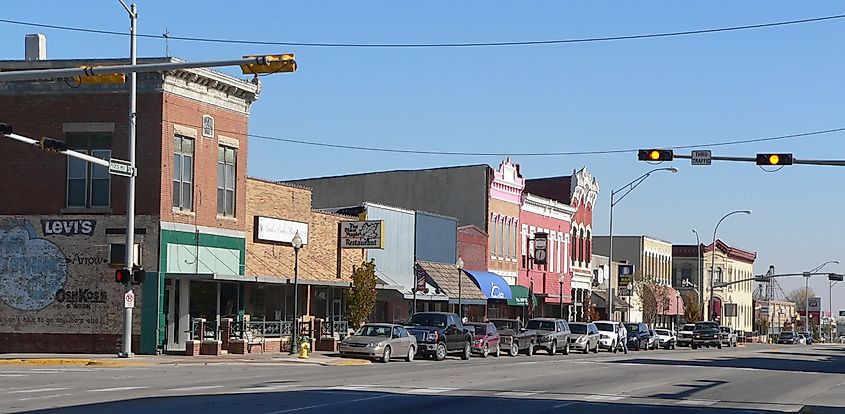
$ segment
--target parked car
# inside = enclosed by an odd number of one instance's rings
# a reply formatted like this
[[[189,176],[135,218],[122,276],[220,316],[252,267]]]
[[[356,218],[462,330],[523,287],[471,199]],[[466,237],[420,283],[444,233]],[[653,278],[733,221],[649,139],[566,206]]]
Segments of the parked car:
[[[677,345],[682,346],[690,346],[692,342],[693,332],[695,328],[695,323],[691,324],[684,324],[682,328],[678,333],[677,338]]]
[[[491,321],[496,327],[500,336],[500,348],[506,351],[509,355],[513,357],[517,356],[520,352],[524,352],[530,356],[532,355],[536,337],[536,333],[526,331],[521,321],[514,319],[492,319]]]
[[[385,363],[389,362],[391,358],[400,357],[409,362],[413,361],[417,348],[416,338],[400,325],[371,323],[363,326],[352,335],[342,340],[339,345],[339,350],[341,357],[349,357],[354,356],[366,358],[378,359]]]
[[[449,354],[458,354],[464,361],[470,358],[472,346],[472,334],[466,330],[457,314],[441,312],[420,312],[414,314],[408,322],[407,330],[416,337],[418,352],[421,356],[434,358],[439,361],[444,359]]]
[[[778,334],[777,343],[780,344],[796,344],[798,340],[798,336],[795,332],[789,331],[783,331]]]
[[[625,325],[627,332],[627,345],[629,349],[644,350],[648,350],[651,339],[651,335],[648,326],[644,323],[626,323]]]
[[[650,329],[649,332],[650,338],[649,336],[649,341],[648,348],[653,350],[657,350],[659,347],[659,339],[656,333],[653,329]]]
[[[526,330],[536,332],[537,339],[534,345],[534,350],[541,349],[545,350],[550,355],[554,355],[560,350],[565,355],[569,355],[570,345],[569,340],[571,333],[567,323],[564,319],[544,318],[536,318],[529,320],[526,324]]]
[[[804,335],[803,333],[798,333],[797,336],[796,343],[802,345],[807,344],[807,339]]]
[[[720,327],[721,334],[721,338],[722,344],[728,347],[736,347],[738,340],[736,332],[731,327],[725,326]]]
[[[611,321],[598,321],[594,323],[598,330],[600,335],[599,340],[599,345],[601,349],[605,349],[611,352],[616,353],[619,349],[621,345],[618,340],[619,330],[619,322]]]
[[[803,331],[798,333],[802,334],[805,338],[806,344],[808,345],[812,345],[814,341],[814,338],[812,333],[808,331]]]
[[[590,351],[598,354],[599,346],[599,339],[600,335],[598,329],[595,324],[584,322],[573,322],[568,324],[571,332],[570,339],[570,348],[583,351],[586,355]]]
[[[675,349],[677,341],[677,338],[673,330],[665,329],[655,329],[654,331],[658,339],[658,346],[665,349]]]
[[[472,352],[479,354],[482,358],[486,358],[491,354],[496,357],[500,356],[500,336],[494,324],[490,322],[471,322],[464,325],[468,328],[473,330]]]
[[[693,332],[693,337],[691,345],[692,349],[696,349],[700,347],[709,347],[714,346],[720,349],[722,348],[721,333],[718,323],[714,322],[699,322],[695,324],[695,328]]]

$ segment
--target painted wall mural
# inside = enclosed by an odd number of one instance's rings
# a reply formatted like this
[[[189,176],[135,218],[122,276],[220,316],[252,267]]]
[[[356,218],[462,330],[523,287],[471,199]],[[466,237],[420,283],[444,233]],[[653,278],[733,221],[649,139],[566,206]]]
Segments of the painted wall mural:
[[[35,310],[42,309],[55,302],[57,293],[63,288],[68,276],[68,261],[60,248],[49,240],[38,238],[34,228],[29,221],[10,220],[0,228],[0,300],[14,309],[23,310]]]

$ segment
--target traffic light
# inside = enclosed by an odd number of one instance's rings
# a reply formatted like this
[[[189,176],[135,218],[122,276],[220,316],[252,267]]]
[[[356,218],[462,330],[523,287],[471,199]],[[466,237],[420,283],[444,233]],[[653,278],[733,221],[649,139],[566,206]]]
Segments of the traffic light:
[[[125,284],[130,282],[130,278],[132,277],[131,271],[129,269],[125,268],[120,268],[122,269],[117,269],[115,272],[115,281],[118,283]]]
[[[42,150],[56,152],[62,152],[68,150],[66,143],[58,140],[47,138],[42,137],[38,145]]]
[[[144,269],[140,267],[136,266],[134,266],[132,274],[132,279],[133,277],[132,283],[137,285],[143,283],[146,276],[146,273]]]
[[[793,165],[793,155],[790,153],[766,153],[762,154],[756,154],[756,164],[763,166],[776,166]]]
[[[269,74],[283,72],[295,72],[297,67],[294,54],[281,54],[279,55],[255,56],[244,56],[244,58],[252,59],[256,59],[256,63],[241,64],[242,74]]]
[[[638,160],[643,161],[672,161],[674,157],[672,150],[654,149],[639,149],[638,152]]]
[[[78,84],[122,84],[126,83],[126,74],[122,73],[94,74],[89,74],[92,67],[82,66],[83,69],[85,69],[86,75],[73,77]]]

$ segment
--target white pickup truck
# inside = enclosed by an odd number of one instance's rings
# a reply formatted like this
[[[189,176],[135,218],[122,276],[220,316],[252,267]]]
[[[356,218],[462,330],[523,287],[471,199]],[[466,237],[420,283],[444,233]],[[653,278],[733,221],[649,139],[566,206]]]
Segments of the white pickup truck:
[[[725,326],[720,326],[721,336],[721,340],[722,344],[728,347],[736,347],[738,341],[736,332],[731,327]]]
[[[677,346],[690,346],[692,342],[693,332],[696,324],[684,324],[682,329],[678,331],[677,338]]]

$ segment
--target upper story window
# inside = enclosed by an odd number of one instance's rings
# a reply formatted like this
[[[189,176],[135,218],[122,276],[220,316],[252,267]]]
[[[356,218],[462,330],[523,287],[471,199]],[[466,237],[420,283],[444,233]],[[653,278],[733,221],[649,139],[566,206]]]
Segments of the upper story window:
[[[217,213],[224,216],[231,217],[235,217],[236,166],[237,149],[220,145],[222,146],[218,146],[217,191]]]
[[[208,115],[204,115],[202,119],[202,135],[205,137],[214,137],[214,118]]]
[[[106,167],[90,163],[80,159],[68,157],[67,184],[67,197],[66,201],[67,207],[88,208],[95,208],[110,207],[110,176]],[[111,157],[111,132],[87,132],[85,133],[67,133],[66,138],[68,147],[76,151],[107,160]]]
[[[193,196],[194,144],[194,139],[176,135],[174,138],[173,181],[173,207],[182,210],[189,211],[193,211]]]

